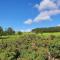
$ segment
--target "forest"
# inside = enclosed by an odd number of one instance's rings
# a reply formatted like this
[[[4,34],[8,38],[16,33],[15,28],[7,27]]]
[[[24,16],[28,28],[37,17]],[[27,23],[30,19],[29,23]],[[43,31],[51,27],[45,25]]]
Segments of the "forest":
[[[32,32],[39,33],[48,33],[52,32],[50,33],[56,32],[60,32],[60,27],[56,26],[58,27],[52,27],[42,28],[38,28],[32,29]]]

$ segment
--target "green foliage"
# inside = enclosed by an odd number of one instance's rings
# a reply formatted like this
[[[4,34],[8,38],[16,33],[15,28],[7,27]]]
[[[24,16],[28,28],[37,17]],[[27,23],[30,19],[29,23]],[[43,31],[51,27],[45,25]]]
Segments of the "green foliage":
[[[15,32],[11,27],[9,27],[6,32],[7,32],[8,35],[12,35],[16,33]]]
[[[21,35],[23,33],[20,31],[16,33],[19,35]]]
[[[3,29],[0,25],[0,36],[4,35],[3,34]]]
[[[32,29],[32,32],[39,33],[50,33],[53,32],[51,33],[56,32],[60,32],[60,27],[49,27],[47,28],[40,28]]]
[[[48,60],[48,55],[49,57],[48,52],[50,52],[50,54],[52,57],[60,59],[59,56],[60,58],[60,35],[58,36],[56,36],[56,34],[58,35],[58,33],[57,33],[53,34],[55,33],[49,34],[51,33],[47,34],[49,35],[43,34],[43,37],[41,34],[29,33],[24,33],[20,35],[13,35],[3,36],[4,39],[0,39],[0,60]]]
[[[59,40],[55,40],[55,42],[54,40],[52,44],[51,42],[49,49],[52,57],[59,58],[60,58],[60,41]]]
[[[5,32],[1,26],[0,25],[0,36],[12,35],[16,34],[15,33],[15,32],[10,26]]]

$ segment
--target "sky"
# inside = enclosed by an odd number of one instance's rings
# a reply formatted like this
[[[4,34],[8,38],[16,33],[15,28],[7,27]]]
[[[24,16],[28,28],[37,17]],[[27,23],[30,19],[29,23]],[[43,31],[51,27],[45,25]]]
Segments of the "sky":
[[[1,26],[5,29],[9,27],[11,27],[16,31],[27,31],[27,32],[31,30],[31,29],[38,28],[47,27],[56,26],[60,26],[60,0],[0,0],[0,26]]]

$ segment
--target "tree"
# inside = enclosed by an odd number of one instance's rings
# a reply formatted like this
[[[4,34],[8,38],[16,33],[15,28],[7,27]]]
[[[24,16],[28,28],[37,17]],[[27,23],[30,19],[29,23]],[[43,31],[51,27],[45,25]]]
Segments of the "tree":
[[[7,32],[8,35],[12,35],[16,33],[15,32],[11,27],[9,27],[6,32]]]
[[[4,35],[3,34],[3,29],[0,25],[0,36]]]
[[[37,28],[32,30],[32,32],[37,33],[43,33],[54,32],[60,32],[60,27],[49,27],[47,28]]]
[[[4,31],[3,35],[5,36],[8,35],[7,31]]]

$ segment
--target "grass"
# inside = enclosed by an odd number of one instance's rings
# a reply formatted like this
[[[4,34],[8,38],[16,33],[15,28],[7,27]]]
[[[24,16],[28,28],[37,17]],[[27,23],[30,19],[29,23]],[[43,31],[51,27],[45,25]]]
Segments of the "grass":
[[[24,33],[21,35],[13,35],[5,36],[1,37],[4,39],[0,39],[0,60],[46,60],[48,56],[48,52],[50,51],[54,54],[53,57],[55,58],[56,55],[59,56],[57,53],[59,53],[60,55],[60,49],[59,51],[60,43],[60,32],[58,33],[43,33],[42,36],[39,32],[39,34],[31,33]],[[53,40],[50,40],[51,37],[49,38],[50,35],[54,35],[55,36]],[[54,50],[55,49],[57,50]]]

